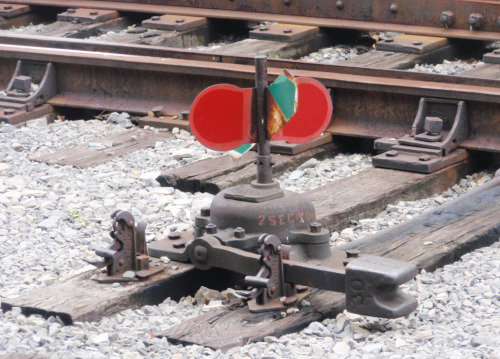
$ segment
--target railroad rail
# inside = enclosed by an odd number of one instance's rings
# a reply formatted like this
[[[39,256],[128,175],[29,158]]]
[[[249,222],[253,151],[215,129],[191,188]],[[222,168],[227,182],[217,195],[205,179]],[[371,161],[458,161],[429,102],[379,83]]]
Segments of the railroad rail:
[[[247,1],[243,0],[229,1],[189,1],[185,0],[161,1],[152,0],[130,1],[113,0],[109,1],[88,1],[72,1],[71,6],[76,7],[147,13],[199,16],[215,18],[259,21],[276,21],[284,23],[346,29],[394,31],[421,35],[494,41],[499,39],[499,29],[500,3],[489,0],[448,0],[444,1],[376,0],[353,1],[347,0],[332,1],[328,0],[298,0]],[[8,0],[7,3],[41,6],[67,7],[69,3],[59,0]]]
[[[57,75],[57,93],[47,103],[54,106],[116,111],[121,110],[145,115],[157,106],[163,106],[163,114],[177,117],[184,111],[188,111],[195,95],[208,86],[217,83],[226,82],[242,87],[249,87],[254,73],[252,65],[247,65],[252,57],[196,53],[185,51],[175,51],[175,56],[165,57],[160,55],[174,53],[174,49],[148,48],[140,45],[128,46],[107,45],[85,41],[49,40],[37,39],[38,45],[50,44],[55,47],[33,46],[36,40],[17,36],[15,41],[26,42],[32,46],[0,44],[0,56],[4,70],[0,75],[0,88],[6,88],[18,60],[55,64]],[[335,106],[332,122],[327,131],[335,135],[360,137],[376,139],[382,137],[401,137],[409,132],[418,110],[420,98],[427,97],[467,101],[470,136],[459,145],[464,149],[494,152],[500,152],[500,122],[498,118],[500,98],[500,82],[495,80],[445,76],[400,71],[346,67],[339,65],[309,64],[291,60],[277,60],[269,59],[269,78],[275,78],[283,68],[288,68],[296,76],[308,76],[316,79],[332,90]],[[133,52],[156,55],[152,56],[125,54]],[[106,53],[106,48],[126,53]]]

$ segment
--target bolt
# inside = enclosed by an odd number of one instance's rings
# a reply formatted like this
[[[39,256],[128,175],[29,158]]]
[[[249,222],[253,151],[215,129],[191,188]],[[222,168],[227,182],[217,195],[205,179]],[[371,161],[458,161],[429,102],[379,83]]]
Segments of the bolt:
[[[414,40],[413,43],[413,45],[418,45],[416,46],[421,45],[422,45],[422,41],[418,40]]]
[[[419,158],[419,160],[423,162],[428,161],[432,158],[430,155],[424,154],[426,155],[421,155]]]
[[[151,111],[155,117],[160,117],[161,113],[163,110],[163,106],[158,106],[154,107]]]
[[[259,31],[267,31],[268,29],[268,27],[266,26],[261,26],[260,28],[259,26]]]
[[[358,291],[362,290],[364,286],[363,283],[363,282],[355,280],[351,282],[351,285],[353,289]]]
[[[384,154],[388,157],[395,157],[400,153],[396,150],[391,150],[389,151],[388,151]]]
[[[177,19],[174,21],[177,23],[183,23],[185,20],[181,18]]]
[[[425,130],[427,135],[438,135],[442,132],[443,126],[443,121],[441,118],[437,117],[427,117],[425,119],[424,126],[424,130]]]
[[[171,240],[179,239],[181,235],[180,232],[171,232],[168,234],[168,238]]]
[[[191,112],[187,111],[183,111],[182,110],[181,115],[182,120],[188,121],[189,119],[189,113]]]
[[[284,4],[288,6],[291,4],[291,0],[284,0]]]
[[[208,253],[207,248],[204,247],[200,245],[199,245],[195,247],[194,252],[194,256],[197,261],[201,263],[206,263],[208,258]]]
[[[92,16],[94,16],[98,15],[98,11],[91,11],[88,13]]]
[[[201,216],[210,216],[210,208],[202,208],[200,212]]]
[[[300,293],[304,292],[309,289],[309,287],[302,285],[296,285],[296,289],[298,293]]]
[[[173,248],[181,248],[185,247],[186,244],[181,242],[174,242],[173,244]]]
[[[206,226],[206,230],[208,234],[216,234],[217,232],[217,226],[215,224],[211,223],[210,223]]]
[[[398,10],[398,8],[396,4],[394,3],[392,4],[391,4],[390,8],[390,12],[394,14],[396,14]]]
[[[242,228],[242,227],[238,227],[234,229],[234,234],[233,234],[235,238],[239,238],[240,239],[245,237],[245,229]]]
[[[452,26],[454,22],[454,13],[450,11],[443,11],[440,16],[440,22],[447,27]]]
[[[292,29],[288,28],[286,29],[285,30],[284,28],[283,33],[287,34],[292,33]]]
[[[4,111],[3,111],[5,115],[9,115],[14,113],[15,111],[15,109],[9,108],[8,109],[4,109]]]
[[[6,6],[4,6],[4,10],[11,10],[12,8],[12,6],[8,5]]]
[[[389,37],[387,38],[383,41],[388,42],[390,43],[394,41],[395,40],[391,37]]]
[[[289,296],[291,297],[287,297],[283,302],[283,305],[288,306],[292,305],[298,301],[298,297],[296,296]]]
[[[279,244],[276,249],[276,252],[279,253],[281,252],[282,248],[281,244],[280,246]]]
[[[76,10],[74,9],[69,8],[71,9],[67,9],[67,13],[70,13],[71,14],[76,12]]]
[[[341,10],[344,8],[344,2],[342,0],[338,0],[336,3],[336,7]]]
[[[310,231],[313,233],[319,233],[321,231],[322,227],[321,223],[317,222],[314,222],[310,224]]]
[[[154,16],[150,19],[153,21],[157,21],[160,20],[160,16]]]
[[[481,27],[483,19],[483,17],[481,14],[473,13],[475,14],[470,14],[468,24],[469,22],[470,28],[470,30],[477,29],[478,29]]]
[[[274,286],[271,288],[270,289],[271,294],[274,294],[276,291],[276,287]]]
[[[500,55],[500,49],[497,49],[493,51],[493,53],[498,55],[499,53]]]
[[[359,250],[353,249],[349,249],[351,250],[346,250],[347,259],[348,258],[355,258],[359,256],[360,252]]]

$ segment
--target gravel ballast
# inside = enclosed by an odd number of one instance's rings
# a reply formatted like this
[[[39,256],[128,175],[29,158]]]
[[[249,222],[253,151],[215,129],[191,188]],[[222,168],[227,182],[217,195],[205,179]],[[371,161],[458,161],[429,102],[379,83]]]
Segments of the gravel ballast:
[[[190,298],[178,303],[168,299],[162,304],[123,312],[97,322],[62,326],[59,318],[24,317],[18,308],[0,315],[0,355],[11,353],[35,353],[52,358],[279,358],[444,358],[494,358],[500,355],[500,252],[498,243],[463,256],[462,260],[431,273],[422,273],[404,288],[419,299],[419,309],[407,318],[384,320],[344,313],[333,319],[312,323],[301,332],[277,338],[269,337],[263,342],[235,348],[224,354],[205,347],[172,345],[154,335],[172,326],[209,310],[206,305],[192,304]],[[117,208],[130,211],[137,219],[148,223],[147,241],[159,239],[175,227],[179,230],[189,228],[195,213],[209,204],[213,196],[201,193],[191,194],[160,186],[154,179],[160,172],[205,158],[222,154],[201,147],[189,133],[174,128],[176,139],[157,142],[154,148],[137,151],[93,168],[81,169],[65,166],[51,166],[33,161],[34,157],[84,143],[99,143],[100,136],[126,130],[119,124],[108,124],[98,121],[61,121],[48,125],[41,121],[20,129],[7,125],[0,126],[0,300],[47,286],[64,277],[90,269],[80,258],[93,256],[92,247],[108,247],[110,240],[108,233],[111,227],[110,213]],[[332,235],[332,245],[345,243],[412,218],[427,209],[436,207],[490,180],[492,173],[479,173],[461,180],[459,184],[444,193],[419,201],[394,203],[375,218],[352,222],[350,227]],[[370,165],[370,157],[363,155],[342,154],[326,161],[311,160],[280,177],[283,187],[300,191],[307,191],[331,181],[351,175]],[[100,143],[104,152],[110,144]]]

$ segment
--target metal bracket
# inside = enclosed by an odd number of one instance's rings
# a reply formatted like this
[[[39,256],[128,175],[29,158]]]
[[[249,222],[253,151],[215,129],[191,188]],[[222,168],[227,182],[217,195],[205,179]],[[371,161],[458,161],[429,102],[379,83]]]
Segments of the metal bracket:
[[[355,253],[329,249],[336,254],[331,255],[335,260],[328,263],[305,263],[289,259],[289,246],[285,245],[274,235],[264,234],[259,237],[261,255],[223,245],[217,237],[208,235],[195,239],[188,244],[189,257],[192,264],[200,270],[207,270],[216,267],[248,275],[245,279],[246,283],[254,287],[251,291],[239,293],[253,299],[249,303],[250,311],[257,312],[283,309],[298,302],[307,295],[307,289],[298,285],[347,293],[347,307],[354,313],[391,318],[408,315],[417,307],[417,300],[400,292],[398,286],[415,277],[418,269],[415,265],[396,260],[372,256],[360,257]]]
[[[57,20],[60,21],[69,22],[86,23],[90,24],[99,23],[118,18],[119,15],[117,11],[97,9],[92,9],[79,8],[75,9],[69,9],[65,12],[61,13],[57,15]]]
[[[276,23],[266,26],[261,26],[256,29],[249,32],[250,38],[264,40],[278,41],[287,42],[291,42],[299,40],[310,37],[319,32],[319,28],[314,26],[308,26],[289,24],[284,24]]]
[[[460,101],[426,98],[421,98],[419,108],[410,135],[406,135],[399,139],[384,138],[376,140],[374,145],[375,149],[386,152],[372,158],[372,162],[375,167],[380,167],[426,173],[434,172],[469,157],[468,152],[457,147],[468,137],[468,123],[466,102]]]
[[[142,25],[146,28],[158,30],[173,31],[183,32],[197,28],[203,26],[207,24],[207,19],[204,17],[198,17],[178,15],[170,15],[166,15],[158,16],[154,16],[150,19],[142,21]]]
[[[105,259],[103,261],[97,262],[83,259],[88,263],[100,268],[106,267],[106,272],[100,274],[96,280],[103,283],[135,281],[149,277],[162,271],[164,269],[157,263],[150,267],[150,260],[146,252],[145,233],[146,224],[142,222],[136,224],[133,216],[129,212],[123,211],[115,211],[111,216],[113,219],[113,230],[109,234],[114,240],[109,249],[95,249],[95,254]],[[134,276],[123,276],[128,271],[136,272]]]
[[[19,60],[16,67],[15,73],[11,80],[6,90],[7,96],[0,97],[0,122],[6,122],[13,124],[25,121],[31,117],[28,113],[33,111],[35,107],[43,104],[57,93],[57,85],[55,68],[52,63],[43,63]],[[48,110],[43,113],[37,113],[38,116],[51,112]]]
[[[249,299],[248,304],[249,310],[254,313],[284,309],[291,306],[296,305],[304,298],[310,294],[308,287],[304,286],[298,286],[284,282],[283,258],[289,251],[289,246],[282,245],[278,237],[272,235],[264,234],[259,238],[260,250],[261,255],[259,260],[262,266],[256,276],[245,276],[245,284],[254,288],[249,291],[238,291],[238,293]]]

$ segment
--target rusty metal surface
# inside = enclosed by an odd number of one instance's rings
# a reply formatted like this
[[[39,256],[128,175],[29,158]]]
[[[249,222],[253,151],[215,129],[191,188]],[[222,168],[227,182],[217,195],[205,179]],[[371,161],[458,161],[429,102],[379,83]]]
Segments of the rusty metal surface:
[[[145,233],[146,224],[142,222],[136,223],[133,215],[128,212],[119,210],[114,212],[111,216],[113,220],[113,231],[109,232],[114,241],[108,249],[95,248],[95,253],[104,259],[100,261],[83,260],[99,268],[106,268],[106,272],[99,275],[97,281],[104,283],[136,281],[153,275],[163,271],[163,267],[159,266],[157,262],[150,266],[150,260],[147,254],[146,248]],[[132,276],[125,274],[130,271]]]
[[[332,265],[299,262],[288,259],[282,259],[283,271],[283,283],[295,284],[346,293],[346,303],[352,312],[369,315],[393,318],[410,314],[417,306],[417,301],[412,297],[400,291],[399,285],[411,280],[417,273],[417,269],[414,265],[391,259],[371,256],[349,257],[349,253],[342,252],[344,259]],[[189,246],[190,259],[196,267],[202,270],[217,267],[249,275],[248,282],[254,285],[258,284],[265,285],[277,282],[272,280],[268,281],[265,276],[255,276],[262,268],[259,255],[238,249],[222,245],[218,239],[209,234],[193,240]],[[359,286],[355,281],[364,284]]]
[[[5,90],[5,95],[0,96],[0,122],[6,122],[12,124],[16,124],[27,120],[34,116],[47,113],[46,111],[52,108],[43,104],[57,92],[55,67],[52,63],[36,62],[18,60],[15,71]],[[38,108],[43,105],[43,109]]]
[[[0,3],[0,17],[9,18],[23,14],[31,11],[31,10],[30,6],[26,5],[15,5],[4,3]]]
[[[110,20],[115,19],[119,16],[117,11],[103,10],[92,9],[82,8],[71,8],[57,15],[57,20],[60,21],[76,22],[83,23],[88,23],[90,24],[104,22]]]
[[[376,43],[376,49],[380,51],[387,51],[407,53],[418,54],[424,54],[449,44],[448,39],[444,38],[424,36],[408,35],[405,34],[383,40]]]
[[[410,132],[396,141],[394,138],[383,138],[375,140],[374,146],[376,150],[388,151],[372,158],[372,162],[375,167],[380,167],[425,173],[431,173],[467,158],[469,154],[465,150],[456,148],[469,136],[469,127],[466,102],[461,101],[421,98],[418,111]]]
[[[301,25],[287,24],[276,23],[274,24],[266,25],[262,25],[257,28],[253,30],[249,33],[250,38],[266,40],[277,41],[285,41],[290,42],[295,41],[309,37],[319,32],[319,28],[314,26],[305,26]]]
[[[142,25],[147,28],[159,30],[174,31],[186,31],[195,28],[203,26],[207,24],[207,19],[203,17],[181,16],[169,15],[164,15],[160,16],[154,16],[150,19],[142,21]]]
[[[58,75],[58,93],[48,102],[53,105],[96,109],[119,110],[145,114],[156,106],[163,106],[165,114],[178,115],[189,108],[196,95],[208,86],[218,83],[230,83],[242,88],[253,87],[254,68],[252,59],[235,56],[221,57],[211,54],[193,54],[194,60],[189,59],[193,52],[175,52],[171,49],[163,50],[138,46],[128,47],[118,45],[117,49],[154,55],[144,56],[107,53],[104,45],[80,43],[48,39],[44,43],[58,48],[31,47],[15,45],[0,45],[0,57],[2,65],[12,66],[13,59],[22,59],[55,62]],[[499,152],[500,146],[500,81],[416,73],[393,70],[380,70],[344,67],[336,65],[308,64],[290,60],[278,60],[268,59],[269,79],[275,79],[285,66],[295,76],[306,76],[315,78],[331,89],[335,102],[333,121],[327,131],[332,134],[371,138],[403,136],[414,120],[421,97],[430,97],[467,101],[471,135],[463,144],[464,148]],[[21,37],[0,37],[0,41],[16,41]],[[173,53],[178,58],[153,57]],[[64,49],[65,45],[69,48],[76,48],[80,46],[88,51]],[[34,42],[26,39],[26,46]],[[213,59],[205,62],[208,55]],[[5,82],[0,74],[0,83]]]
[[[238,0],[232,1],[218,0],[214,1],[180,0],[108,1],[74,0],[71,6],[147,13],[198,16],[217,18],[276,22],[325,27],[348,28],[362,30],[376,30],[391,31],[433,36],[493,40],[499,40],[498,18],[500,14],[500,3],[496,1],[472,0],[445,0],[441,1],[427,0],[389,0],[339,1],[343,5],[338,7],[339,2],[328,0],[286,1],[277,0],[261,1]],[[8,3],[67,7],[68,3],[62,0],[9,0]],[[470,31],[470,19],[472,14],[482,15],[481,25]],[[453,21],[442,17],[442,12],[453,13]]]

